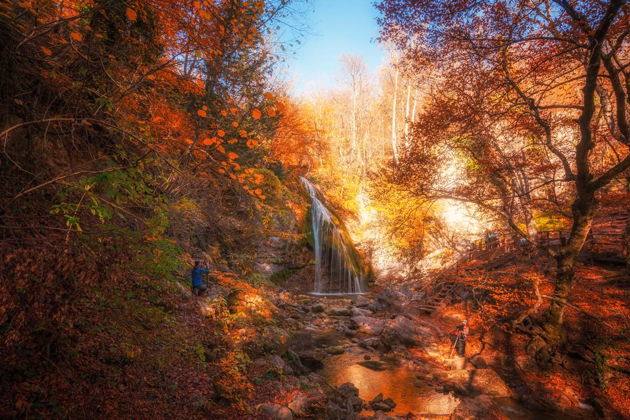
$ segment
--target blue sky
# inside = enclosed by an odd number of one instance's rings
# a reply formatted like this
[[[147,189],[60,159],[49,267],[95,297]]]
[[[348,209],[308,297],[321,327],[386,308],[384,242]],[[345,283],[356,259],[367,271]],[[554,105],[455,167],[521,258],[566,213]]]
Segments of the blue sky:
[[[339,77],[339,57],[344,54],[360,55],[364,58],[370,72],[375,72],[382,63],[385,54],[374,39],[378,36],[378,27],[376,20],[378,13],[372,4],[374,0],[311,0],[307,10],[306,23],[308,31],[301,40],[301,45],[297,48],[296,54],[287,58],[287,77],[296,95],[323,88],[334,87]]]

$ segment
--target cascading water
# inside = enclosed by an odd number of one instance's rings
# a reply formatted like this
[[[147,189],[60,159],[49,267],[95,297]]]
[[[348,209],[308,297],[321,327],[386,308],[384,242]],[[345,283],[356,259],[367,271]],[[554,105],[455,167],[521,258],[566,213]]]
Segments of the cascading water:
[[[363,270],[357,253],[344,230],[340,228],[335,221],[336,217],[331,212],[323,203],[316,188],[305,177],[300,179],[311,197],[311,223],[313,232],[316,269],[314,288],[314,293],[321,294],[355,294],[365,292]]]

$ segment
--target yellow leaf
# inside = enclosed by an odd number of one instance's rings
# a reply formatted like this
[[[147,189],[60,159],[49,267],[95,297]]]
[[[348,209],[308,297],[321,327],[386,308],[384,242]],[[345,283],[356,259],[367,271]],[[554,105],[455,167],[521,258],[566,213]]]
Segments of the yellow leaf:
[[[40,48],[45,55],[50,56],[52,55],[52,51],[48,48],[44,46],[40,46]]]
[[[217,134],[220,137],[224,137],[225,135],[225,131],[223,130],[219,130],[218,129]]]
[[[232,126],[236,128],[237,127],[239,126],[239,123],[235,121],[233,123],[232,121]]]
[[[134,10],[130,8],[126,8],[126,9],[125,13],[127,18],[131,21],[136,21],[137,19],[137,12]]]
[[[82,41],[83,39],[83,35],[78,32],[71,32],[70,34],[71,38],[77,41]]]
[[[202,109],[200,109],[197,111],[197,115],[201,117],[206,117],[207,115],[206,111]]]
[[[239,155],[233,152],[229,152],[228,155],[227,155],[230,160],[233,160],[239,157]]]
[[[254,109],[252,112],[252,117],[255,119],[260,119],[262,115],[261,111],[257,109]]]

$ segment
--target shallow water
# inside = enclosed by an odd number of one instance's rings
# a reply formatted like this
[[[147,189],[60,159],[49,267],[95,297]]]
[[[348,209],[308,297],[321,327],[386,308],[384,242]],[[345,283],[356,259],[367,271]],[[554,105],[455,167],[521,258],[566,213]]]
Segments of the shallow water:
[[[392,413],[402,415],[409,413],[448,414],[454,410],[458,403],[457,398],[437,393],[429,387],[417,387],[413,384],[418,383],[415,371],[407,367],[387,364],[385,370],[377,371],[362,366],[356,363],[364,360],[364,355],[370,355],[373,360],[378,359],[374,355],[358,347],[349,347],[346,353],[328,358],[321,373],[330,385],[337,386],[347,382],[352,382],[359,390],[359,397],[368,402],[375,398],[381,392],[385,398],[391,397],[397,404]]]
[[[331,386],[338,386],[347,382],[353,383],[359,390],[359,397],[369,403],[373,399],[381,392],[385,398],[392,398],[397,404],[393,411],[387,414],[404,415],[408,413],[431,415],[437,418],[447,418],[455,409],[459,403],[459,399],[451,395],[439,393],[432,387],[416,378],[417,371],[407,366],[384,362],[384,370],[375,371],[356,363],[363,361],[366,355],[370,356],[372,360],[378,360],[377,355],[355,346],[347,347],[345,353],[327,358],[320,373]],[[534,412],[525,408],[512,398],[495,398],[495,403],[508,418],[514,420],[535,420],[558,419],[556,415],[548,413]]]

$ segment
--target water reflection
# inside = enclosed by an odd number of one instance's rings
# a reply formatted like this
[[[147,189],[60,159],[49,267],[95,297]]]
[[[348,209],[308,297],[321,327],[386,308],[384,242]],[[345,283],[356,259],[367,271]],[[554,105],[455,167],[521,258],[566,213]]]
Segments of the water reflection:
[[[370,353],[358,348],[351,348],[346,353],[328,358],[321,373],[331,385],[338,386],[346,382],[352,382],[359,390],[359,396],[368,402],[375,398],[381,392],[385,398],[390,397],[395,401],[397,405],[392,413],[403,415],[409,413],[419,413],[445,415],[452,413],[459,402],[455,397],[435,392],[432,388],[416,379],[415,371],[404,366],[387,365],[387,370],[376,371],[357,364],[362,358]]]

